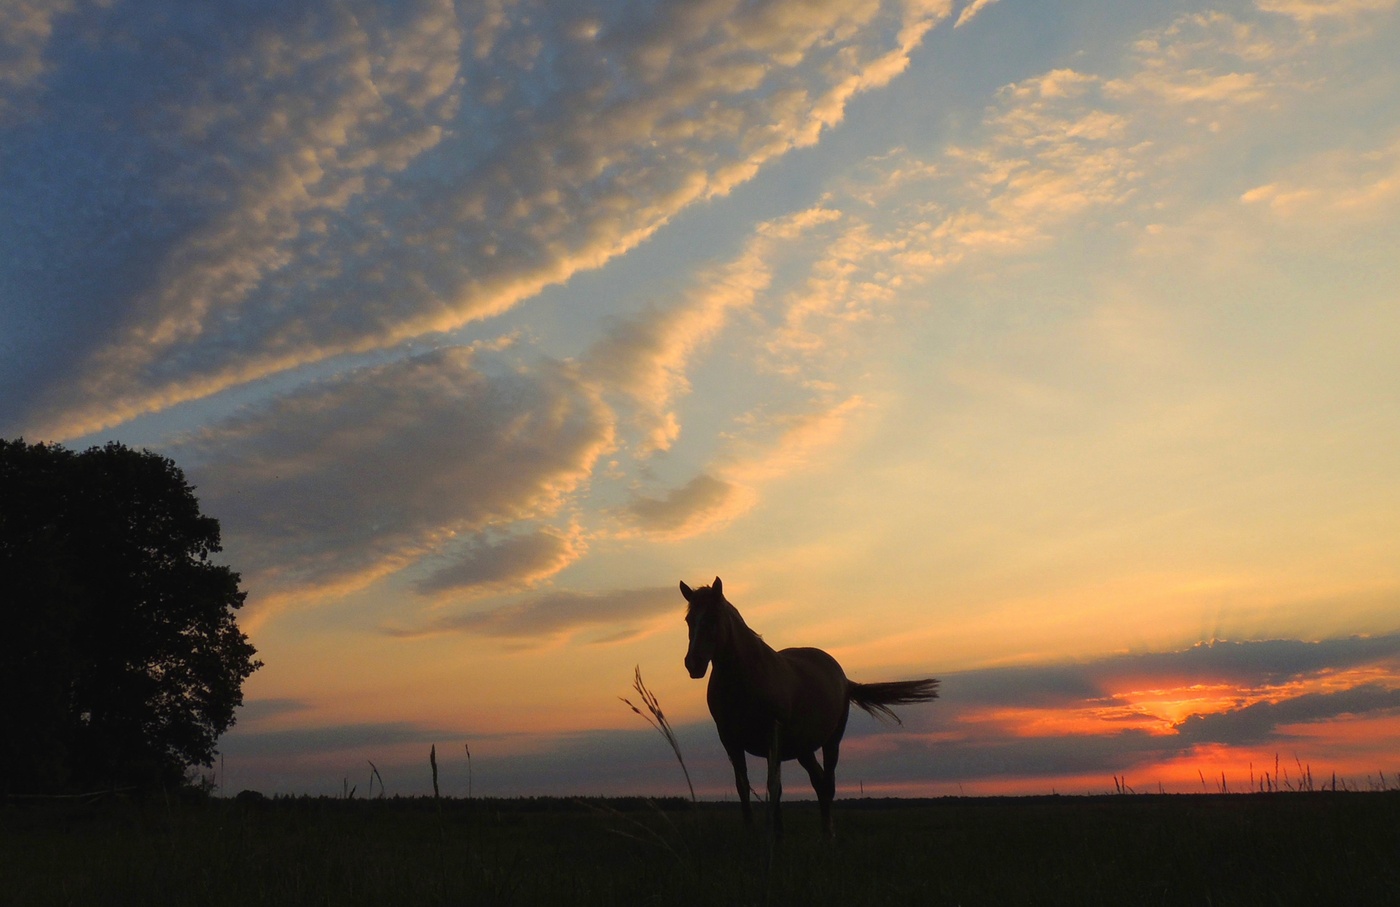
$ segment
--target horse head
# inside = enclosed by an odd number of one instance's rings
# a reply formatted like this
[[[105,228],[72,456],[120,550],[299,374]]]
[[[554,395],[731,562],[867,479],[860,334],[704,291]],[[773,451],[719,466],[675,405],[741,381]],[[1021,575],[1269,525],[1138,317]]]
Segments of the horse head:
[[[702,678],[714,657],[727,624],[723,619],[726,606],[733,607],[724,599],[720,577],[716,577],[712,585],[693,589],[680,581],[680,590],[689,604],[685,618],[689,631],[689,642],[684,664],[693,680]]]

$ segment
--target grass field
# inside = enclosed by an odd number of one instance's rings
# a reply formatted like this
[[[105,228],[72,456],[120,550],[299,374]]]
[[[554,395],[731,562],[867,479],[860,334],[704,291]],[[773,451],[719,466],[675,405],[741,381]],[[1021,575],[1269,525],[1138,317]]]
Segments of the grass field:
[[[0,903],[20,905],[440,905],[496,904],[1111,905],[1392,905],[1400,902],[1400,791],[837,801],[837,840],[822,840],[814,803],[785,803],[788,836],[774,849],[762,831],[742,828],[736,803],[692,803],[684,800],[486,800],[282,798],[250,803],[229,800],[3,804],[0,813]]]

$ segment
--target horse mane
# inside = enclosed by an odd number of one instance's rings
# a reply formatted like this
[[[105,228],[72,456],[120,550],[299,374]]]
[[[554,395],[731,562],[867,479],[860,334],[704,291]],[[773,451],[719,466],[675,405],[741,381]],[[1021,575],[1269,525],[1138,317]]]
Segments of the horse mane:
[[[711,593],[712,604],[718,607],[720,612],[731,627],[745,632],[758,640],[763,640],[763,636],[748,626],[738,609],[721,594],[715,595],[711,585],[699,586],[694,591],[699,598],[699,593],[706,592]],[[687,617],[693,616],[696,609],[695,601],[687,601]]]
[[[721,597],[721,602],[725,607],[726,617],[732,629],[760,641],[764,640],[762,635],[748,626],[738,609],[731,603]]]

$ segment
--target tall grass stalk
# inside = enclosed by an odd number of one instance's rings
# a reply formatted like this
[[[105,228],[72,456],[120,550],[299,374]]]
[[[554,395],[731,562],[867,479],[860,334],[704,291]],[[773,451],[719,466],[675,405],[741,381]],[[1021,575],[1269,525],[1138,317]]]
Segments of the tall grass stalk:
[[[633,688],[638,694],[650,715],[646,714],[627,698],[618,697],[628,706],[658,731],[666,739],[681,766],[693,803],[697,800],[693,786],[676,737],[660,706],[657,697],[644,685],[639,665],[634,668],[634,681]]]
[[[440,796],[436,755],[436,745],[432,744],[430,750],[430,763],[439,841],[438,854],[439,874],[442,896],[445,903],[448,888],[446,854],[447,848],[447,840],[445,823]]]

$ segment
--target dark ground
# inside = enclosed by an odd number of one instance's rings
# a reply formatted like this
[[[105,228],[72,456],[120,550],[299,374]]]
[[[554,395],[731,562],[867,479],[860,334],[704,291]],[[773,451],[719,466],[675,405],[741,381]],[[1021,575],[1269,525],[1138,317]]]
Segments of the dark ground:
[[[257,802],[107,799],[99,802],[13,802],[0,804],[0,905],[368,905],[511,904],[1094,905],[1400,905],[1400,791],[1295,793],[837,801],[835,842],[823,841],[814,803],[784,804],[788,835],[774,850],[762,830],[743,829],[736,804],[659,800],[485,800],[281,798]]]

